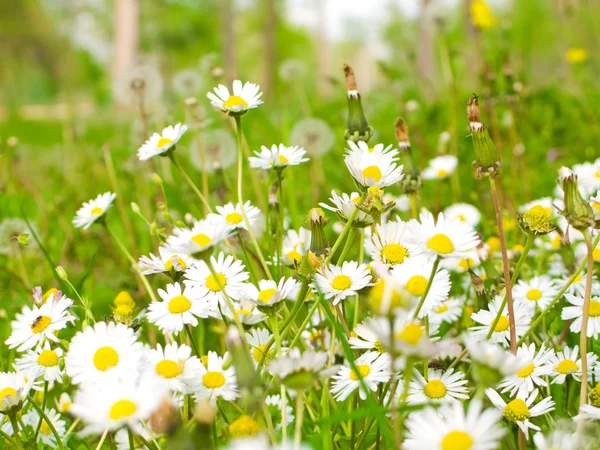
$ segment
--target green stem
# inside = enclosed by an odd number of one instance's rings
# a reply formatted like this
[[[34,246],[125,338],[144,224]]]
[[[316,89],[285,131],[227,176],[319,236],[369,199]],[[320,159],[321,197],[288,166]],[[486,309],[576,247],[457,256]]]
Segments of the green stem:
[[[57,431],[52,422],[48,417],[45,412],[34,400],[30,395],[29,400],[30,403],[38,413],[40,417],[40,421],[37,427],[41,427],[42,420],[46,422],[56,440],[57,444],[60,449],[64,449],[65,448],[61,438]]]
[[[326,259],[324,264],[328,265],[331,259],[341,244],[346,235],[349,231],[352,224],[359,212],[358,208],[355,209],[348,219],[342,231],[335,242],[332,248],[330,253]],[[362,198],[360,204],[363,202]]]
[[[135,450],[134,438],[133,433],[131,429],[132,428],[128,426],[127,429],[128,434],[129,446],[130,450]]]
[[[168,157],[177,168],[180,172],[183,177],[198,197],[203,204],[204,208],[210,212],[213,212],[207,199],[198,188],[193,181],[181,166],[175,156],[175,151],[169,153]]]
[[[437,273],[437,269],[439,265],[440,259],[438,256],[435,261],[433,265],[431,273],[425,290],[421,298],[413,316],[413,319],[417,319],[420,312],[423,306],[434,279],[434,278]]]
[[[187,324],[185,327],[186,332],[190,340],[192,348],[193,348],[195,354],[199,357],[202,355],[199,351],[198,346],[194,338],[194,336],[192,330],[191,325]]]
[[[44,385],[43,396],[41,410],[45,412],[47,402],[48,390],[48,382],[46,381],[45,380]],[[37,439],[43,422],[41,417],[40,415],[40,419],[36,428],[34,435],[34,441],[37,442]]]
[[[91,307],[88,301],[81,296],[73,284],[67,279],[63,280],[68,284],[75,293],[77,297],[80,301],[84,309],[86,319],[90,321],[92,324],[95,323],[95,319],[91,310]]]
[[[11,445],[12,447],[17,448],[19,447],[19,444],[10,436],[6,433],[0,429],[0,437],[1,437]]]
[[[347,255],[347,254],[352,246],[354,239],[355,234],[356,234],[355,228],[350,228],[344,247],[336,263],[338,265],[342,263]]]

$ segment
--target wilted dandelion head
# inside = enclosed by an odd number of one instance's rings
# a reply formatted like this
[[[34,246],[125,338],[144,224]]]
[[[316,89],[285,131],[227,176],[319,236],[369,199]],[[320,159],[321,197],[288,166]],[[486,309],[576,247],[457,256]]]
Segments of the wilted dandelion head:
[[[236,160],[236,144],[234,139],[230,134],[223,130],[209,130],[201,134],[199,142],[195,139],[190,147],[190,158],[195,167],[199,170],[205,169],[207,172],[212,173],[218,168],[227,168],[233,165]]]
[[[172,81],[172,86],[174,91],[181,96],[187,98],[196,95],[201,90],[203,85],[201,76],[195,69],[185,69],[176,73]]]
[[[141,65],[123,71],[116,80],[113,87],[113,93],[116,101],[121,104],[125,105],[134,106],[139,105],[141,101],[146,106],[154,104],[158,102],[162,94],[163,88],[163,80],[158,70],[152,66],[146,65]]]
[[[331,150],[335,142],[335,135],[327,123],[321,119],[313,118],[307,118],[296,123],[291,132],[291,140],[294,144],[304,148],[311,155],[321,155],[326,153]]]
[[[307,69],[305,63],[301,60],[292,58],[284,61],[279,67],[279,76],[284,80],[289,82],[302,79],[306,75]]]
[[[12,254],[16,250],[18,245],[17,238],[23,234],[32,234],[26,222],[19,218],[5,218],[0,224],[0,254]],[[33,239],[29,239],[28,247],[20,247],[24,249],[36,244]],[[34,230],[36,227],[33,224]]]
[[[220,63],[220,56],[216,53],[210,53],[205,55],[200,59],[199,63],[199,67],[201,74],[208,74],[216,78],[220,78],[223,74],[223,70]]]

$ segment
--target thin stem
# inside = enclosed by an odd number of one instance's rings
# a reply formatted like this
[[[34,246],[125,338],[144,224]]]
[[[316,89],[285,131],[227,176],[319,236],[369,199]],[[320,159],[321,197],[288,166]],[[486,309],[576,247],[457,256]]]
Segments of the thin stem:
[[[89,302],[81,296],[73,284],[67,279],[63,280],[68,284],[75,293],[77,297],[80,301],[84,309],[86,318],[87,319],[93,323],[95,323],[95,319],[91,310],[91,308]]]
[[[301,390],[296,393],[296,418],[295,431],[294,446],[294,450],[299,450],[300,448],[302,436],[302,428],[304,413],[304,392]]]
[[[208,201],[189,176],[181,166],[175,156],[175,151],[169,153],[168,157],[181,173],[183,177],[198,197],[203,204],[205,209],[212,213],[212,210]]]
[[[199,357],[202,355],[199,351],[198,346],[194,338],[194,337],[190,323],[189,325],[188,323],[185,327],[186,332],[190,340],[192,348],[193,348],[195,354]]]
[[[425,290],[421,298],[413,316],[413,319],[417,319],[422,308],[424,304],[429,291],[433,282],[433,280],[437,272],[438,267],[440,262],[439,256],[435,261],[433,265],[431,273]]]
[[[325,265],[328,265],[336,251],[338,249],[346,235],[349,231],[351,226],[359,211],[356,207],[353,212],[348,219],[342,231],[335,242],[332,248],[330,253],[325,261]],[[360,204],[363,202],[362,198]]]
[[[133,433],[130,426],[127,427],[129,446],[130,450],[135,450],[134,438]]]
[[[108,434],[109,430],[107,428],[102,435],[100,440],[96,448],[96,450],[100,450]]]
[[[29,396],[29,401],[30,403],[38,413],[40,417],[40,421],[37,428],[41,427],[42,421],[45,421],[50,429],[56,441],[59,448],[63,449],[65,448],[61,438],[52,422],[46,414],[44,409],[40,408],[31,396]],[[35,441],[37,441],[37,432]]]
[[[414,193],[409,194],[409,195],[411,207],[411,217],[415,219],[418,217],[418,211],[417,209],[416,194]]]
[[[352,246],[356,232],[354,227],[353,227],[349,229],[348,235],[344,247],[341,254],[336,262],[337,265],[341,264],[344,260],[346,258],[347,254]]]
[[[18,445],[16,441],[10,436],[6,433],[0,429],[0,435],[5,441],[9,442],[10,445],[15,448],[18,448]]]
[[[48,390],[48,383],[46,380],[44,383],[44,387],[42,403],[41,410],[45,411],[46,406],[47,402]],[[36,428],[34,435],[34,441],[38,442],[37,441],[42,424],[42,419],[40,415],[40,419]]]

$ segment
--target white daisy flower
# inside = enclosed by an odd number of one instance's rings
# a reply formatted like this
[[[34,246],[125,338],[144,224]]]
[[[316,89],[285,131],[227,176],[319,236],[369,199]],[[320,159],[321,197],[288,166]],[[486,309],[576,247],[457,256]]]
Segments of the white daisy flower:
[[[73,301],[63,295],[59,300],[50,299],[40,306],[33,306],[33,309],[25,305],[21,312],[16,315],[16,320],[11,321],[12,333],[5,343],[9,348],[13,348],[17,347],[17,351],[23,351],[31,349],[47,339],[53,342],[58,342],[57,332],[66,327],[68,323],[73,323],[77,318],[73,315],[69,314],[68,309],[73,305]]]
[[[570,331],[576,333],[580,333],[581,331],[583,319],[583,310],[584,298],[581,296],[577,296],[569,294],[565,294],[565,297],[570,304],[575,306],[568,306],[563,308],[561,315],[562,320],[569,320],[574,319],[570,326]],[[589,308],[589,314],[587,328],[587,337],[592,337],[597,340],[600,330],[600,297],[596,296],[593,296],[590,301]]]
[[[220,85],[213,89],[215,93],[209,92],[207,94],[212,106],[228,114],[242,114],[264,103],[260,98],[262,94],[258,85],[248,82],[244,84],[239,80],[233,81],[233,91],[232,95],[226,86]]]
[[[461,273],[467,272],[468,270],[477,268],[481,263],[481,258],[478,249],[475,249],[470,251],[462,253],[461,257],[452,258],[445,258],[440,261],[440,266],[450,271]],[[468,283],[470,284],[470,279],[467,279]]]
[[[319,203],[319,206],[336,213],[342,222],[346,223],[357,208],[357,204],[361,202],[361,197],[359,193],[353,191],[350,195],[343,193],[339,197],[335,190],[331,190],[332,197],[328,200],[334,205],[333,207],[325,203]],[[359,210],[354,219],[353,225],[359,224],[361,226],[367,226],[373,223],[372,217],[363,211]]]
[[[389,266],[394,266],[403,264],[407,260],[410,255],[407,247],[407,243],[410,239],[410,235],[407,229],[407,223],[397,218],[396,221],[391,221],[384,224],[376,224],[375,231],[370,237],[365,237],[365,246],[366,250],[374,261],[378,261]]]
[[[570,287],[566,290],[567,294],[576,295],[574,296],[584,297],[585,293],[585,288],[587,280],[587,271],[582,271],[574,280]],[[592,273],[592,293],[600,291],[600,283]]]
[[[389,355],[376,352],[369,352],[362,355],[355,360],[356,371],[347,366],[342,366],[337,374],[332,377],[333,381],[331,391],[337,401],[345,401],[355,389],[359,389],[359,395],[362,400],[366,399],[367,393],[361,385],[360,378],[370,390],[376,391],[378,383],[385,383],[390,379],[391,373],[391,363]]]
[[[398,309],[393,328],[394,332],[392,336],[389,321],[375,321],[366,323],[377,336],[386,350],[391,349],[392,339],[394,339],[394,349],[404,356],[410,356],[431,357],[435,354],[436,348],[435,343],[430,340],[421,321],[413,319],[413,313]],[[399,359],[398,364],[394,364],[400,368],[404,366],[404,359]]]
[[[349,339],[349,343],[352,348],[364,350],[375,351],[382,353],[384,350],[378,335],[373,330],[381,326],[389,326],[389,321],[385,318],[367,318],[364,322],[356,325],[352,331],[352,335]]]
[[[445,208],[443,212],[445,217],[449,220],[453,221],[453,220],[457,219],[464,222],[472,227],[476,227],[480,223],[481,219],[481,214],[478,209],[474,206],[470,204],[464,203],[456,203],[446,208]]]
[[[309,249],[311,237],[311,231],[301,227],[297,233],[295,230],[289,230],[284,238],[282,245],[282,262],[287,265],[293,265],[301,262],[303,257]]]
[[[420,300],[424,294],[427,288],[434,264],[432,260],[418,256],[409,258],[406,263],[392,268],[391,274],[405,290],[409,294],[415,298]],[[447,299],[451,287],[450,276],[447,270],[443,269],[438,269],[434,275],[424,303],[419,312],[419,318],[422,318]]]
[[[143,256],[139,258],[138,265],[143,275],[147,275],[159,273],[183,272],[185,270],[193,264],[193,260],[185,253],[178,253],[166,246],[159,246],[159,257],[152,254],[148,256]]]
[[[234,320],[234,316],[244,325],[254,325],[266,320],[268,316],[261,312],[252,301],[245,300],[235,301],[233,305],[235,310],[233,313],[230,308],[222,308],[220,312],[218,309],[209,311],[209,316],[222,321],[224,315],[230,319]]]
[[[443,403],[453,402],[462,399],[469,399],[468,390],[466,386],[468,382],[465,378],[465,373],[451,369],[444,371],[428,368],[428,378],[426,380],[417,369],[413,370],[414,376],[410,383],[409,394],[406,401],[410,404]]]
[[[295,166],[300,164],[309,160],[309,158],[305,158],[306,152],[303,148],[296,146],[292,146],[288,147],[283,144],[278,145],[273,144],[270,149],[265,146],[261,146],[261,152],[254,152],[257,157],[249,157],[250,167],[268,170],[273,168],[282,169],[288,166]]]
[[[583,242],[579,242],[575,247],[574,253],[577,259],[581,260],[587,257],[587,245]],[[592,251],[592,257],[595,262],[600,262],[600,242]]]
[[[489,332],[494,322],[503,300],[502,296],[496,296],[496,298],[488,304],[488,310],[479,310],[471,315],[471,319],[479,324],[469,329],[472,336],[482,340],[486,339]],[[490,337],[490,342],[500,343],[507,347],[510,342],[510,323],[508,315],[508,309],[506,306]],[[518,339],[527,331],[531,318],[526,306],[521,303],[514,303],[514,307],[516,338]]]
[[[212,274],[207,264],[203,261],[199,262],[196,266],[186,271],[184,284],[190,287],[198,290],[198,296],[205,299],[209,303],[210,309],[217,310],[217,305],[220,301],[223,310],[229,308],[224,295],[224,291],[230,299],[238,300],[244,297],[245,290],[247,286],[249,275],[241,261],[235,259],[230,255],[225,257],[224,253],[220,253],[216,259],[211,255],[210,260],[211,264],[214,269],[216,276]]]
[[[137,342],[137,337],[132,329],[120,323],[108,322],[98,322],[93,327],[89,326],[76,334],[72,339],[65,357],[66,374],[72,379],[72,384],[80,384],[99,383],[108,381],[115,382],[131,378],[131,374],[137,372],[138,365],[142,352],[142,343]]]
[[[573,167],[573,172],[577,175],[578,181],[578,185],[583,197],[586,198],[596,192],[600,187],[600,158],[593,162],[594,163],[586,162],[579,164],[575,164]]]
[[[140,425],[140,421],[146,420],[154,410],[158,408],[162,399],[167,395],[166,385],[156,377],[144,376],[139,379],[136,371],[134,367],[120,383],[84,383],[76,394],[70,412],[87,424],[86,432],[100,434],[108,430],[116,430],[124,426],[128,426],[135,429]]]
[[[58,411],[63,414],[65,414],[69,413],[70,408],[72,404],[72,401],[70,396],[66,392],[62,392],[59,398],[58,405]]]
[[[145,161],[155,156],[163,154],[174,148],[179,140],[188,129],[188,126],[178,123],[174,126],[169,126],[163,129],[162,133],[154,133],[139,149],[137,155],[140,161]]]
[[[516,424],[523,432],[528,439],[529,429],[540,431],[540,427],[531,423],[530,419],[536,417],[543,415],[554,410],[555,402],[549,397],[543,399],[534,406],[533,405],[539,393],[539,389],[535,389],[531,394],[525,394],[523,390],[518,396],[507,404],[502,398],[494,389],[488,388],[485,393],[496,408],[501,411],[508,422]]]
[[[137,438],[138,435],[142,436],[149,443],[152,439],[152,437],[145,427],[141,426],[136,427],[131,429],[133,435],[134,449],[141,450],[147,447]],[[115,433],[114,439],[116,446],[116,450],[130,450],[129,436],[129,432],[126,428],[122,428]]]
[[[600,408],[589,404],[581,405],[579,414],[572,419],[576,421],[589,420],[600,420]]]
[[[533,314],[538,306],[540,310],[544,310],[547,307],[558,292],[558,289],[553,281],[549,276],[541,275],[542,276],[537,276],[527,281],[521,280],[513,287],[513,296],[515,301],[524,303],[530,309],[530,313]]]
[[[363,141],[358,141],[356,144],[354,141],[348,140],[346,142],[350,149],[346,148],[346,152],[350,153],[354,151],[356,152],[371,153],[379,153],[388,154],[393,157],[398,156],[399,152],[397,149],[393,149],[391,144],[385,147],[384,148],[384,144],[380,143],[370,147],[367,143]]]
[[[37,411],[32,409],[26,414],[22,418],[24,424],[29,426],[36,431],[39,425],[38,443],[39,442],[51,448],[57,448],[58,444],[55,435],[45,419],[40,426],[40,416]],[[54,409],[45,409],[45,415],[50,421],[54,429],[62,441],[66,434],[66,423]]]
[[[206,362],[200,365],[198,373],[185,381],[190,387],[190,391],[194,393],[194,397],[196,401],[208,400],[214,405],[219,397],[227,401],[232,401],[239,397],[235,369],[232,365],[228,369],[223,369],[224,361],[228,359],[228,352],[222,358],[215,352],[209,350]]]
[[[411,414],[406,421],[406,427],[408,431],[408,436],[402,445],[405,450],[493,450],[497,449],[505,432],[499,422],[501,415],[498,411],[491,409],[483,410],[481,401],[476,399],[469,402],[468,409],[465,414],[462,403],[457,402],[441,406],[439,409],[427,408],[418,414]]]
[[[575,433],[571,433],[561,430],[553,430],[546,436],[540,432],[536,433],[532,438],[537,450],[576,450],[581,449],[580,444]]]
[[[278,283],[272,280],[260,280],[258,289],[252,284],[247,285],[243,295],[245,299],[250,301],[261,307],[268,307],[273,306],[284,300],[289,300],[296,301],[301,285],[296,279],[282,277]]]
[[[242,207],[239,203],[235,205],[232,203],[228,203],[223,206],[217,206],[216,209],[218,213],[225,221],[228,227],[231,232],[241,229],[248,229],[242,215]],[[246,201],[244,204],[244,212],[253,231],[260,229],[261,233],[263,226],[259,222],[262,218],[262,214],[259,208],[251,205],[250,201]]]
[[[312,385],[317,378],[324,376],[327,372],[323,370],[328,358],[327,353],[308,350],[301,353],[298,348],[293,348],[283,355],[269,362],[268,369],[271,374],[277,377],[285,383],[288,388],[294,391],[303,390]],[[300,378],[295,376],[302,373]]]
[[[375,152],[366,152],[353,150],[347,153],[345,157],[345,163],[352,176],[357,183],[365,187],[376,186],[383,188],[395,184],[404,177],[402,165],[397,165],[398,158],[389,153]]]
[[[275,345],[271,345],[269,350],[267,352],[267,345],[273,336],[267,329],[257,329],[255,328],[246,334],[246,340],[251,348],[251,353],[255,366],[262,363],[264,366],[273,358],[275,351]]]
[[[463,307],[464,302],[456,299],[449,299],[444,301],[430,311],[428,315],[430,324],[440,324],[444,322],[449,323],[453,323],[459,319],[462,315]]]
[[[411,220],[408,224],[408,228],[411,234],[411,242],[409,248],[414,255],[421,254],[431,257],[462,257],[463,253],[475,249],[480,242],[479,238],[471,226],[459,220],[447,221],[443,213],[439,214],[436,222],[433,215],[427,211],[420,214],[420,223],[415,220]]]
[[[579,348],[576,344],[571,350],[568,346],[564,347],[562,351],[554,353],[549,361],[549,363],[552,369],[551,375],[556,377],[552,380],[552,384],[563,384],[565,381],[567,376],[571,375],[576,381],[581,382],[581,359],[579,356]],[[598,360],[598,356],[592,352],[588,352],[587,359],[588,367],[591,367]]]
[[[516,358],[522,360],[525,365],[517,371],[512,374],[507,376],[498,386],[498,388],[503,388],[501,393],[510,392],[511,397],[517,394],[518,397],[521,393],[523,397],[533,391],[536,386],[547,386],[546,381],[542,378],[550,374],[553,370],[550,361],[554,354],[554,349],[546,349],[544,343],[537,352],[535,342],[529,345],[523,344],[517,350]]]
[[[107,192],[99,195],[96,198],[84,203],[81,208],[77,211],[73,221],[74,226],[79,228],[83,227],[84,230],[89,228],[93,223],[103,216],[112,205],[113,202],[117,195],[111,192]]]
[[[180,283],[166,285],[166,291],[158,288],[158,294],[163,300],[149,303],[147,318],[149,322],[154,324],[162,330],[177,333],[181,332],[186,324],[195,327],[198,323],[197,318],[205,318],[209,317],[210,304],[203,296],[198,288],[191,286],[187,286],[183,289]]]
[[[228,225],[224,218],[213,213],[204,220],[196,221],[191,229],[187,228],[175,228],[172,235],[167,238],[167,246],[171,248],[177,253],[182,253],[192,255],[211,249],[224,240],[230,235]]]
[[[179,392],[186,392],[186,385],[183,380],[189,378],[199,375],[200,371],[201,362],[196,356],[192,356],[192,349],[183,343],[179,347],[176,343],[166,344],[163,351],[162,345],[158,344],[156,349],[146,349],[140,361],[140,367],[142,371],[157,376],[166,382],[169,389]]]
[[[36,374],[36,378],[43,375],[43,380],[52,384],[55,382],[62,383],[62,377],[65,371],[59,366],[64,352],[59,348],[52,349],[50,344],[47,340],[42,346],[38,346],[35,350],[31,350],[15,362],[15,368],[21,371]]]
[[[448,177],[455,171],[458,164],[458,157],[451,155],[441,155],[443,156],[436,157],[430,160],[428,166],[423,170],[421,174],[424,179],[443,179]]]
[[[470,334],[464,334],[463,341],[468,352],[470,358],[473,363],[484,366],[496,372],[504,378],[522,369],[527,365],[527,361],[522,360],[511,353],[496,343],[492,343],[486,340],[483,340]]]
[[[332,266],[322,269],[322,273],[315,273],[313,287],[317,291],[323,293],[326,299],[333,299],[333,305],[335,306],[342,300],[349,296],[357,295],[357,292],[370,284],[371,278],[371,274],[366,264],[359,264],[354,261],[346,261],[340,266]]]
[[[282,426],[281,419],[282,404],[281,397],[278,393],[273,395],[270,395],[265,398],[265,403],[267,407],[273,418],[279,418],[274,422],[276,423],[275,430],[280,430]],[[286,402],[286,421],[287,425],[293,423],[295,418],[293,409],[290,402]]]
[[[0,372],[0,412],[5,413],[10,409],[25,401],[31,389],[33,380],[23,372],[18,371],[16,372]]]

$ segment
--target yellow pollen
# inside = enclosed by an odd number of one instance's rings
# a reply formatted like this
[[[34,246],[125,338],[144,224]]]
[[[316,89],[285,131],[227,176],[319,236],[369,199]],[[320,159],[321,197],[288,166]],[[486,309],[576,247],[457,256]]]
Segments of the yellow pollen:
[[[439,380],[432,380],[425,385],[424,390],[425,395],[430,398],[435,399],[440,399],[444,397],[447,391],[446,387],[445,387],[444,383]]]
[[[600,213],[600,202],[593,202],[591,205],[596,211]]]
[[[600,301],[594,300],[590,300],[589,311],[589,316],[592,317],[596,317],[600,316]]]
[[[277,293],[277,289],[273,288],[268,288],[270,289],[261,290],[258,296],[258,300],[259,300],[266,304],[270,302],[268,301]]]
[[[119,400],[113,404],[110,410],[109,415],[111,419],[115,421],[126,418],[131,417],[137,410],[136,404],[129,400]]]
[[[454,430],[445,435],[441,442],[441,450],[468,450],[472,448],[473,444],[473,440],[469,434],[463,431],[458,430]]]
[[[368,148],[368,153],[372,153],[374,150],[374,148]]]
[[[445,169],[441,169],[437,172],[437,176],[441,178],[446,176],[448,173]]]
[[[440,254],[448,254],[454,252],[454,246],[452,242],[448,236],[444,234],[436,234],[428,240],[427,245],[430,249]]]
[[[212,239],[208,236],[205,234],[201,233],[192,237],[191,240],[195,243],[200,247],[205,247],[209,245],[212,241]]]
[[[253,311],[245,309],[241,309],[236,311],[239,317],[240,313],[242,315],[251,315]]]
[[[406,285],[406,290],[411,294],[415,296],[422,296],[426,289],[428,282],[426,278],[420,275],[413,275],[408,281]]]
[[[115,316],[116,315],[123,316],[128,316],[132,314],[133,310],[129,305],[125,305],[124,304],[117,306],[114,311]]]
[[[566,374],[574,372],[574,371],[578,370],[578,366],[575,362],[571,360],[566,359],[562,361],[556,366],[556,371],[562,374]]]
[[[103,213],[103,209],[100,207],[94,207],[91,211],[90,216],[102,215],[101,214]]]
[[[179,270],[182,270],[187,268],[186,264],[182,258],[175,255],[173,255],[166,261],[165,266],[165,270],[169,271],[173,270],[174,264],[174,260],[175,262],[179,268]]]
[[[202,382],[205,387],[209,389],[215,389],[223,386],[226,381],[224,376],[222,373],[214,371],[210,371],[204,374],[202,378]]]
[[[561,243],[561,239],[560,235],[557,234],[552,240],[551,243],[552,248],[555,249],[559,248]]]
[[[206,367],[208,367],[208,355],[201,355],[200,357],[202,364]]]
[[[347,289],[350,288],[352,283],[350,277],[346,275],[336,275],[332,282],[332,287],[337,290],[342,291]]]
[[[595,261],[599,261],[600,259],[600,248],[595,248],[592,252],[593,260]]]
[[[361,197],[360,196],[356,196],[353,200],[352,198],[352,202],[356,204],[360,203],[361,199]],[[600,208],[600,204],[598,204],[599,206]]]
[[[364,378],[369,375],[369,374],[371,370],[369,366],[364,364],[362,365],[357,365],[356,368],[358,372],[351,370],[350,375],[350,379],[354,381],[360,380],[358,379],[360,378]]]
[[[272,351],[266,352],[267,345],[263,344],[258,346],[254,348],[253,355],[254,360],[258,363],[259,363],[264,360],[266,362],[268,362],[272,353]]]
[[[31,326],[31,329],[33,333],[37,334],[42,332],[48,328],[48,327],[51,323],[51,318],[47,316],[38,316],[34,321]]]
[[[542,292],[538,289],[534,289],[536,288],[529,290],[526,295],[527,299],[531,301],[535,301],[539,300],[542,296]]]
[[[51,295],[57,293],[58,291],[59,290],[55,288],[51,288],[43,295],[42,300],[42,305],[44,304]]]
[[[278,155],[279,159],[279,163],[282,164],[287,164],[289,162],[288,158],[283,155],[280,154]]]
[[[162,149],[162,148],[171,146],[173,144],[173,140],[170,139],[165,137],[161,137],[158,142],[157,145],[158,148]]]
[[[181,373],[180,366],[178,363],[172,360],[165,360],[167,359],[161,361],[156,365],[155,369],[156,373],[164,378],[169,378],[167,379],[173,378],[177,376]]]
[[[126,305],[133,309],[135,305],[135,302],[131,295],[126,291],[120,291],[115,298],[113,302],[115,306]]]
[[[458,266],[465,270],[467,270],[475,265],[475,261],[471,258],[462,258],[459,263]]]
[[[405,259],[408,255],[408,251],[401,245],[396,243],[392,243],[387,245],[382,248],[381,254],[384,261],[389,264],[399,264],[403,263]]]
[[[508,421],[514,423],[518,421],[524,421],[530,417],[530,413],[528,408],[525,402],[521,399],[516,398],[507,404],[504,410],[504,415]]]
[[[500,249],[500,242],[499,238],[495,237],[490,237],[486,242],[489,247],[489,252],[492,253],[497,253]]]
[[[362,173],[364,179],[367,180],[367,178],[370,178],[376,182],[378,182],[381,180],[382,176],[381,170],[376,166],[369,166],[363,170]]]
[[[225,287],[227,283],[226,277],[221,273],[217,273],[217,278],[212,274],[207,277],[205,283],[207,288],[214,292],[220,292],[222,289],[222,287]]]
[[[113,348],[108,346],[105,346],[100,348],[96,351],[93,359],[94,365],[97,369],[101,371],[105,371],[112,367],[116,366],[119,361],[119,355]]]
[[[293,263],[296,262],[300,261],[302,259],[302,255],[296,250],[294,249],[287,253],[286,254],[286,255]]]
[[[171,314],[181,314],[187,311],[191,308],[192,304],[190,300],[186,297],[182,295],[171,298],[173,299],[169,300],[168,309]]]
[[[48,367],[52,367],[57,366],[59,362],[59,358],[55,351],[51,350],[44,350],[39,354],[37,361],[41,366]]]
[[[236,95],[231,95],[228,99],[224,104],[225,108],[230,109],[246,109],[248,106],[247,102],[241,97]]]
[[[462,214],[458,214],[457,216],[461,222],[466,222],[466,217]]]
[[[226,220],[229,224],[234,225],[236,225],[240,223],[243,219],[242,215],[236,212],[232,212],[234,213],[231,213],[226,216]]]
[[[434,311],[439,314],[446,312],[449,309],[447,304],[442,304]]]
[[[413,322],[405,326],[403,330],[396,335],[397,338],[401,340],[410,345],[417,345],[423,335],[423,331],[422,327],[418,324]]]
[[[494,332],[502,332],[506,331],[509,327],[510,323],[508,318],[504,316],[501,316],[494,330]],[[494,319],[491,324],[491,326],[494,322]]]
[[[578,275],[574,280],[574,284],[575,283],[581,282],[583,278],[582,275]]]
[[[52,432],[48,424],[45,420],[42,420],[42,422],[40,428],[40,433],[45,435],[50,436]]]
[[[535,368],[533,362],[522,369],[518,371],[516,375],[521,378],[526,378],[532,374]]]
[[[17,397],[17,393],[15,389],[10,387],[7,387],[1,390],[0,391],[0,404],[2,403],[4,399],[10,396],[15,398]]]
[[[258,423],[253,419],[247,415],[243,415],[234,421],[229,425],[229,432],[232,437],[237,439],[242,438],[246,438],[254,436],[260,431],[260,427]]]

